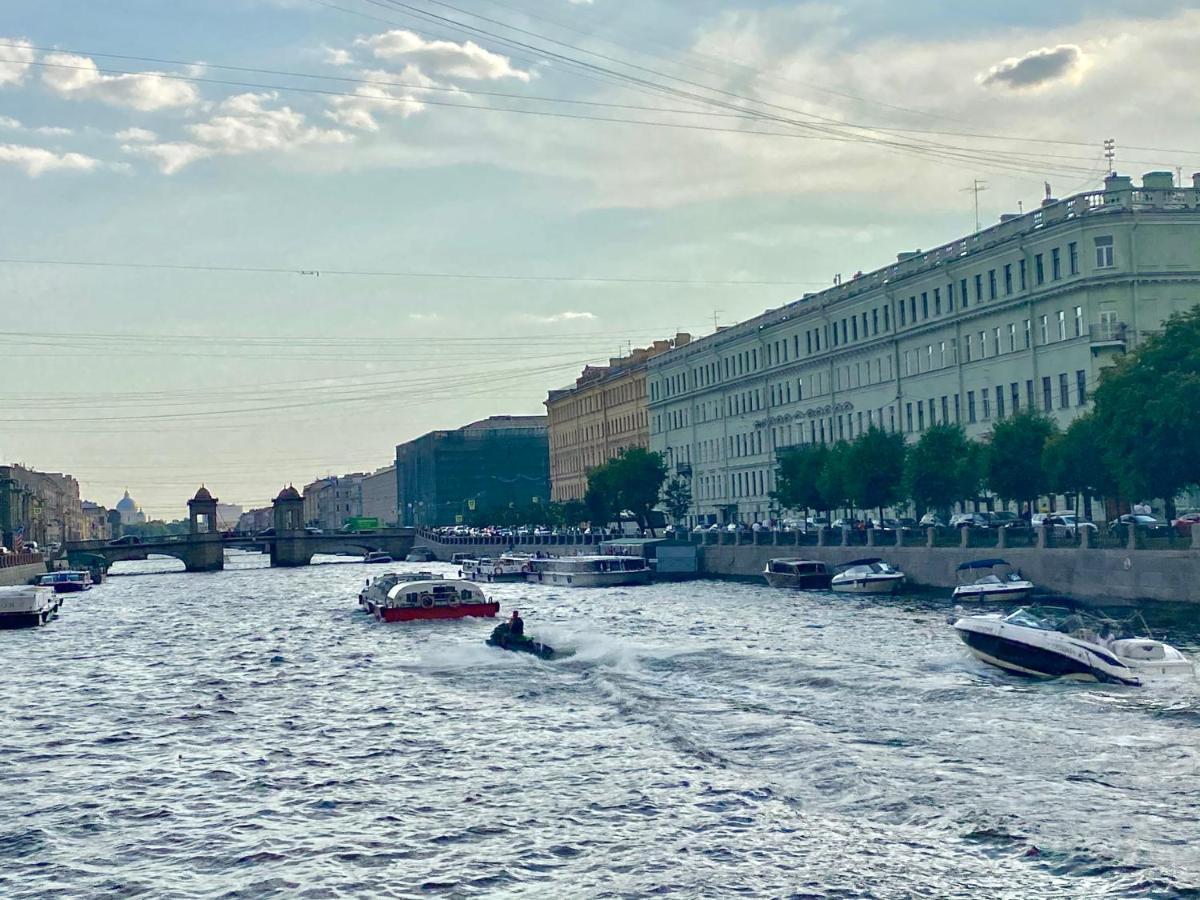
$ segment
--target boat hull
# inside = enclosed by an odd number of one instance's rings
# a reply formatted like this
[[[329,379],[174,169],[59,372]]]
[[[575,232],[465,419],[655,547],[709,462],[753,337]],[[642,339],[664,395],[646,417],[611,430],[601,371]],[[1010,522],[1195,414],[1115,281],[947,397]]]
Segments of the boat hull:
[[[62,594],[83,592],[91,589],[92,585],[88,583],[74,582],[58,582],[53,586],[56,593]]]
[[[1142,682],[1136,673],[1112,671],[1088,659],[1088,651],[1070,654],[998,634],[990,634],[956,626],[960,637],[974,656],[981,661],[1011,673],[1028,677],[1058,678],[1139,686]]]
[[[953,593],[953,599],[958,601],[973,602],[1008,602],[1019,603],[1029,599],[1033,591],[1033,586],[1016,587],[1000,586],[990,590],[974,585],[964,585],[956,588]]]
[[[651,573],[649,569],[635,571],[589,572],[576,573],[549,571],[527,573],[526,580],[532,584],[577,587],[605,587],[649,584],[651,580]]]
[[[843,581],[839,582],[835,580],[830,584],[833,592],[871,595],[888,595],[893,594],[900,590],[904,582],[904,578],[869,578]]]
[[[765,572],[764,576],[769,586],[773,588],[801,590],[828,590],[831,585],[831,575],[827,573],[814,573],[802,575],[796,575],[787,573]]]
[[[455,606],[412,607],[408,606],[384,606],[368,602],[366,607],[379,621],[388,623],[433,620],[461,619],[469,617],[494,618],[500,610],[500,604],[496,602],[462,604]]]

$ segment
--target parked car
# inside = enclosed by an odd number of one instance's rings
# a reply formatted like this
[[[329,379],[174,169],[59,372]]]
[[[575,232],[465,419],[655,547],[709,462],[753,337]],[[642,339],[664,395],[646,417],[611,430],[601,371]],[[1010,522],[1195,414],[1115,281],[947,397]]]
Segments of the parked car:
[[[1169,537],[1172,529],[1168,523],[1151,515],[1137,514],[1127,514],[1121,516],[1109,524],[1109,532],[1115,534],[1124,533],[1127,528],[1132,526],[1145,535],[1151,537]]]
[[[313,526],[309,526],[305,528],[306,534],[313,535],[322,535],[325,533],[321,528]]]
[[[986,528],[990,526],[990,523],[986,513],[961,513],[952,517],[949,524],[951,528],[971,527]]]
[[[139,545],[142,543],[142,539],[135,535],[127,535],[107,542],[107,546],[122,546]]]
[[[275,527],[271,527],[261,531],[257,533],[256,537],[271,537],[275,536],[276,532]]]
[[[1192,512],[1181,515],[1170,523],[1175,530],[1177,534],[1183,537],[1191,537],[1191,529],[1193,525],[1200,525],[1200,512]]]
[[[1018,514],[1008,511],[997,511],[989,513],[989,519],[992,527],[1002,527],[1006,528],[1021,527],[1025,526],[1025,521],[1016,515]]]
[[[944,527],[945,523],[935,512],[928,512],[921,517],[919,523],[919,527]]]
[[[1099,530],[1094,523],[1080,519],[1073,514],[1065,513],[1047,516],[1044,522],[1047,527],[1052,527],[1057,537],[1075,537],[1080,529],[1089,531],[1094,534]]]

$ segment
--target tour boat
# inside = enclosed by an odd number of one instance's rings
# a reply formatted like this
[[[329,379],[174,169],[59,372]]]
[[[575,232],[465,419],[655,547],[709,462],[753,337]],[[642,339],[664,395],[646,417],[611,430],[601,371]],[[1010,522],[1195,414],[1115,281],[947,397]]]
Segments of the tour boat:
[[[905,582],[905,574],[877,557],[856,560],[839,565],[837,573],[831,579],[832,591],[865,594],[892,594],[899,590]]]
[[[1143,630],[1146,624],[1138,617],[1122,622],[1067,609],[1043,607],[1022,607],[1007,615],[993,614],[959,617],[952,622],[962,640],[977,659],[1013,674],[1140,686],[1150,679],[1166,677],[1195,677],[1195,665],[1176,648],[1155,639],[1135,636],[1130,627],[1134,620]]]
[[[985,601],[1020,602],[1028,599],[1034,589],[1034,585],[1025,579],[1004,560],[992,558],[963,563],[957,567],[958,586],[953,591],[953,599],[963,601]]]
[[[527,567],[532,558],[529,554],[507,553],[496,558],[486,557],[464,560],[462,566],[462,577],[477,581],[496,582],[526,581]]]
[[[44,624],[56,615],[62,601],[52,588],[39,585],[31,586],[0,587],[0,629],[9,629],[38,626]]]
[[[438,562],[436,553],[431,548],[425,547],[415,547],[405,556],[405,562]]]
[[[500,610],[499,602],[489,601],[477,585],[467,580],[447,579],[427,573],[410,574],[392,573],[368,583],[359,596],[359,602],[380,621],[387,622],[452,619],[471,617],[494,617]]]
[[[598,587],[647,584],[651,578],[651,570],[643,557],[598,555],[584,556],[530,558],[526,563],[526,577],[529,583],[578,587]]]
[[[768,584],[775,588],[818,590],[828,589],[831,583],[832,573],[829,565],[822,561],[795,559],[771,559],[766,564],[763,574]]]
[[[56,593],[70,593],[87,591],[92,588],[93,582],[90,572],[85,570],[71,570],[50,573],[42,576],[38,582],[39,586],[52,588]]]
[[[389,553],[382,551],[369,551],[363,561],[367,564],[389,564],[394,562],[393,558]]]

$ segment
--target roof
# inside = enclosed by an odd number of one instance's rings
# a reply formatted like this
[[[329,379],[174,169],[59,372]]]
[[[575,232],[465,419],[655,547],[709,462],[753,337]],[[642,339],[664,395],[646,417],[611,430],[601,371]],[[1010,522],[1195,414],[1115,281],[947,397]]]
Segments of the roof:
[[[213,502],[215,499],[203,484],[197,492],[192,502]]]
[[[275,501],[301,500],[302,499],[300,495],[293,486],[289,485],[280,492]]]
[[[474,422],[462,427],[459,431],[497,430],[501,429],[527,427],[547,427],[548,417],[544,415],[498,415]]]

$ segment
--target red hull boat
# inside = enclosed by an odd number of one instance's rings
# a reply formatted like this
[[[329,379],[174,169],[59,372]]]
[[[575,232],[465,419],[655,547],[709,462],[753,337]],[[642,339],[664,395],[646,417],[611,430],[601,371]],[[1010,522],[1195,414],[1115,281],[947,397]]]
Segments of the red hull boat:
[[[360,604],[382,623],[459,619],[469,617],[496,617],[500,608],[499,603],[490,601],[476,584],[466,580],[446,579],[427,573],[390,573],[367,583],[359,598]]]
[[[431,608],[414,607],[388,607],[369,605],[370,610],[377,619],[384,622],[404,622],[422,620],[456,619],[470,617],[495,617],[500,609],[500,604],[495,602],[461,604],[455,607],[435,606]]]

